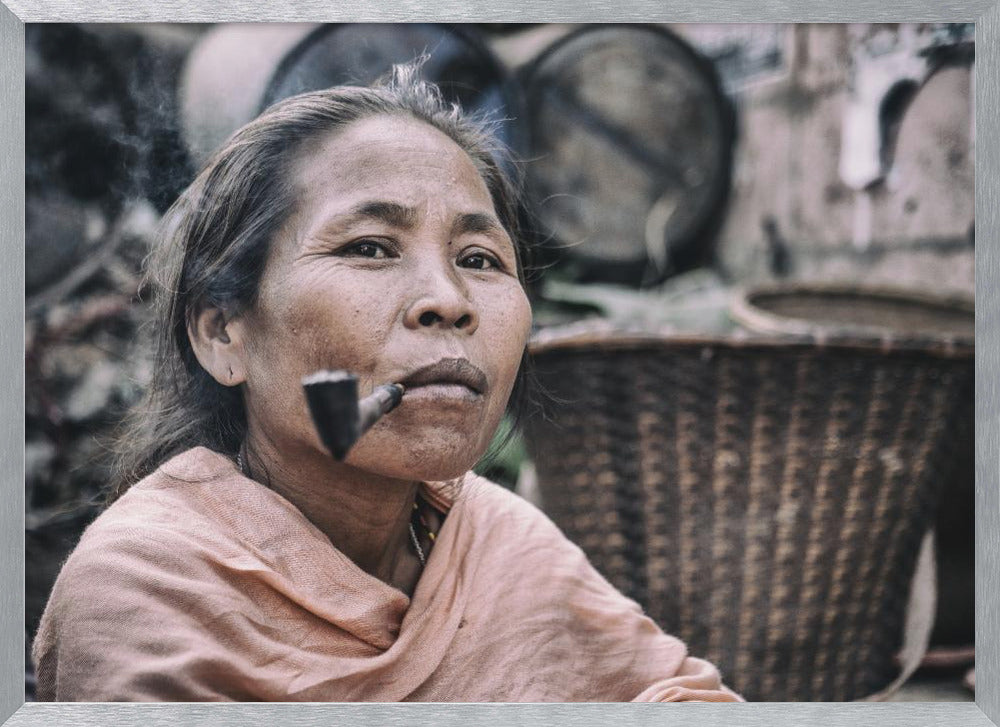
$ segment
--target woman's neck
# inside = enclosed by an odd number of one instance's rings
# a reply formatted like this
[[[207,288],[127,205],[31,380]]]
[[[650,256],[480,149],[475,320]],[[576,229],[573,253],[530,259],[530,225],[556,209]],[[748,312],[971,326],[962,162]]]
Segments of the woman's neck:
[[[255,438],[251,432],[243,451],[246,468],[252,478],[264,484],[290,502],[331,541],[334,546],[371,575],[411,595],[422,570],[420,562],[410,546],[410,522],[419,482],[379,477],[357,469],[317,452],[311,456],[285,456],[265,438]]]

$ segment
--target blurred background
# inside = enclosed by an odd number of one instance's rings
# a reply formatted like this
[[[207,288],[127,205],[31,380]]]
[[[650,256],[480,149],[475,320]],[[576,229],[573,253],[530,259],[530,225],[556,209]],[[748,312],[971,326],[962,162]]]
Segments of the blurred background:
[[[481,471],[541,506],[609,579],[697,652],[719,664],[728,683],[754,700],[849,700],[890,693],[916,667],[916,675],[893,699],[972,700],[974,680],[972,407],[974,246],[975,48],[973,24],[584,26],[548,24],[462,25],[45,25],[26,25],[26,637],[30,643],[58,568],[103,503],[110,434],[150,377],[140,270],[162,215],[220,142],[274,101],[296,93],[342,83],[369,83],[395,64],[427,52],[424,74],[464,107],[493,117],[515,161],[506,165],[525,187],[524,217],[538,251],[529,283],[536,317],[532,347],[539,390],[524,432],[481,464]]]

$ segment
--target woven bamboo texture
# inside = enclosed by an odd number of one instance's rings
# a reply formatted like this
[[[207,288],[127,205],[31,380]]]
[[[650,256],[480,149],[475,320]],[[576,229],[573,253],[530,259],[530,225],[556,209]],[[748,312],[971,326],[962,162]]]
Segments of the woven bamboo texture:
[[[960,468],[967,449],[953,434],[972,429],[973,365],[971,347],[938,351],[915,347],[792,344],[725,338],[634,337],[603,334],[536,343],[533,352],[540,385],[550,395],[545,414],[529,420],[527,437],[545,510],[615,586],[639,602],[664,630],[685,640],[691,652],[717,663],[727,682],[749,700],[837,701],[861,698],[886,686],[899,671],[893,657],[901,643],[906,604],[921,539],[932,520],[939,497]]]

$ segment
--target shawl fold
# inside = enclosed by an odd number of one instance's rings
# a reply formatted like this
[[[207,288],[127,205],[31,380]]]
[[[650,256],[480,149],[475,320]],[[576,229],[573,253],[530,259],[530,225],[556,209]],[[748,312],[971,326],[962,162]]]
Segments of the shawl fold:
[[[197,447],[174,458],[132,488],[89,527],[59,574],[33,645],[39,699],[66,701],[401,701],[738,701],[710,663],[688,656],[683,642],[662,632],[637,604],[616,591],[542,513],[519,497],[471,473],[460,483],[425,483],[424,494],[449,512],[412,598],[363,571],[342,553],[288,501],[242,474],[228,457]]]

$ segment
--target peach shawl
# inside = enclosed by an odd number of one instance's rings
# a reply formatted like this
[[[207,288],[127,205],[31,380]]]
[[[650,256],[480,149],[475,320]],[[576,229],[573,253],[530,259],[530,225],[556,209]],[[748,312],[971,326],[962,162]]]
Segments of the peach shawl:
[[[201,447],[179,455],[134,487],[89,527],[57,579],[33,647],[40,699],[66,701],[166,700],[389,701],[621,701],[736,700],[710,663],[687,656],[684,643],[663,633],[634,603],[617,592],[541,512],[509,492],[470,473],[453,501],[445,485],[426,485],[426,493],[450,511],[412,598],[362,571],[285,499],[241,474],[228,458]]]

